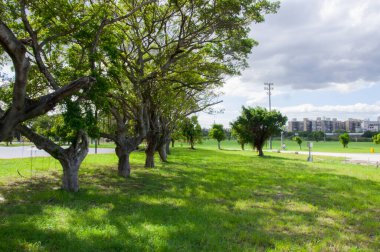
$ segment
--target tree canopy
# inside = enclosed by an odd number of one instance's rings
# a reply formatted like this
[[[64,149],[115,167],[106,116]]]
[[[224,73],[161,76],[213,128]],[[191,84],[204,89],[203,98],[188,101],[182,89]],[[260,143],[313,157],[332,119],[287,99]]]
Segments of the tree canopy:
[[[212,127],[209,132],[209,136],[214,139],[217,140],[218,144],[218,149],[221,149],[220,144],[220,142],[226,139],[226,134],[223,128],[223,125],[221,124],[213,124]]]
[[[342,144],[344,148],[347,148],[348,146],[349,141],[350,143],[350,138],[348,133],[344,133],[340,135],[339,136],[339,140],[341,144]]]
[[[200,142],[202,138],[202,130],[200,125],[199,125],[197,116],[193,116],[189,118],[186,118],[180,123],[181,127],[182,134],[190,145],[191,149],[195,149],[194,148],[196,142]]]
[[[260,156],[264,156],[262,149],[264,144],[272,135],[280,133],[282,128],[285,124],[287,120],[287,117],[282,115],[281,113],[275,110],[271,111],[267,111],[267,109],[260,107],[254,107],[256,108],[249,107],[247,108],[243,106],[241,115],[239,116],[235,122],[231,123],[233,129],[238,130],[238,132],[242,132],[243,139],[246,140],[254,146],[257,150]]]
[[[110,139],[116,143],[115,152],[119,159],[118,174],[127,178],[130,173],[129,155],[145,139],[147,143],[146,154],[146,167],[153,167],[154,153],[158,151],[162,161],[166,161],[166,155],[163,147],[170,142],[170,134],[176,130],[179,121],[184,120],[182,131],[193,147],[201,130],[196,118],[190,116],[220,102],[215,88],[222,86],[225,76],[239,74],[247,65],[247,57],[257,42],[250,37],[251,24],[263,22],[265,14],[276,12],[280,3],[266,0],[189,1],[185,0],[169,1],[144,0],[130,1],[94,1],[82,0],[70,1],[64,0],[54,1],[2,0],[0,4],[0,64],[13,66],[14,74],[1,80],[0,97],[0,140],[4,139],[16,129],[61,162],[67,176],[68,189],[78,191],[78,169],[88,150],[88,135],[96,138],[102,136]],[[45,120],[35,123],[33,119],[52,110],[54,115],[53,126]],[[64,149],[51,137],[70,142],[70,148]],[[39,122],[46,127],[46,131],[36,126]],[[99,127],[98,123],[106,121],[108,126]]]
[[[295,136],[291,139],[294,141],[299,145],[300,150],[301,150],[301,146],[303,141],[302,141],[301,137],[297,136]]]
[[[380,133],[377,134],[372,137],[373,142],[376,144],[380,144]]]

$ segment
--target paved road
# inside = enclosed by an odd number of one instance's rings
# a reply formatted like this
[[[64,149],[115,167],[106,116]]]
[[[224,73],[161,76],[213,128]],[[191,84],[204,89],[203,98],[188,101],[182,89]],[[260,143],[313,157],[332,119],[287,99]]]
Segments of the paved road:
[[[375,154],[355,153],[340,153],[320,152],[312,152],[313,157],[314,156],[325,156],[338,157],[342,157],[349,161],[361,163],[366,163],[364,162],[375,164],[376,164],[378,161],[380,165],[380,154]],[[298,154],[304,155],[308,155],[310,153],[303,151],[298,151]],[[280,151],[283,153],[295,153],[295,151]]]
[[[38,150],[36,147],[26,146],[21,146],[19,147],[0,147],[0,159],[24,158],[42,156],[49,156],[49,154],[42,150]],[[347,159],[348,161],[364,163],[366,162],[371,163],[375,163],[380,162],[380,154],[343,153],[316,152],[312,152],[313,156],[323,156],[342,157]],[[114,153],[114,148],[98,148],[98,154],[107,153]],[[95,149],[90,147],[89,154],[95,154]],[[300,151],[297,153],[303,155],[308,155],[308,152]],[[283,153],[295,153],[295,151],[280,151]]]
[[[26,158],[33,156],[33,157],[50,156],[49,154],[42,150],[38,150],[36,147],[28,146],[22,146],[18,147],[0,147],[0,159]],[[98,148],[98,153],[114,153],[115,150],[112,148]],[[89,154],[93,154],[95,153],[95,149],[90,147]]]

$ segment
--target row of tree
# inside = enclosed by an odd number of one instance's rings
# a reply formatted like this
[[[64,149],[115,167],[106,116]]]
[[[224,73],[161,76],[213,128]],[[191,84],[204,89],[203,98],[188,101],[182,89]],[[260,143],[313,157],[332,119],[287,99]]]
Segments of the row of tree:
[[[166,161],[166,148],[178,123],[194,113],[206,109],[219,102],[214,89],[221,86],[226,75],[234,75],[247,66],[246,59],[256,42],[248,37],[251,23],[264,21],[264,14],[275,12],[280,4],[265,0],[227,1],[199,1],[177,0],[160,1],[150,0],[116,1],[60,0],[54,2],[38,0],[0,0],[0,60],[3,67],[1,72],[2,80],[0,91],[0,142],[16,131],[30,139],[39,148],[43,149],[60,162],[63,168],[63,188],[70,191],[79,191],[78,170],[88,151],[88,135],[94,138],[105,137],[117,144],[115,151],[118,158],[118,174],[127,178],[130,174],[129,156],[145,138],[147,143],[145,167],[154,167],[154,153],[158,151],[162,160]],[[55,121],[54,126],[47,132],[38,131],[37,118],[49,112],[49,120]],[[64,149],[55,137],[68,142],[69,146]],[[12,71],[5,71],[7,66],[11,66]]]

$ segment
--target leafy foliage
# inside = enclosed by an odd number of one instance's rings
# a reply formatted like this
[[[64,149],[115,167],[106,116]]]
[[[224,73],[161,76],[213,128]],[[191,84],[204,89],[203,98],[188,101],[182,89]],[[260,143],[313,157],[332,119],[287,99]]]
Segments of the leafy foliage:
[[[193,149],[196,142],[201,142],[202,136],[202,130],[200,125],[199,125],[197,116],[193,116],[190,118],[186,118],[181,122],[180,126],[182,133],[186,140],[191,146],[192,150]]]
[[[220,150],[220,142],[226,139],[226,135],[222,124],[213,124],[212,127],[209,132],[209,136],[212,138],[217,140],[218,142],[218,147]]]
[[[246,144],[250,142],[250,137],[248,132],[244,131],[244,127],[236,122],[232,123],[231,124],[232,128],[231,131],[231,135],[236,138],[237,141],[243,150],[244,150],[245,143]]]
[[[348,133],[344,133],[340,135],[339,136],[339,140],[341,144],[342,144],[344,148],[347,148],[348,146],[348,144],[350,140],[349,134]]]
[[[240,135],[242,136],[242,139],[249,141],[258,151],[260,156],[264,155],[262,151],[263,146],[266,140],[268,140],[270,136],[280,133],[282,128],[285,124],[287,120],[287,117],[282,115],[281,113],[275,110],[271,111],[268,111],[264,108],[260,107],[252,108],[251,107],[245,108],[243,105],[242,110],[242,114],[238,117],[236,121],[231,124],[233,129]]]
[[[313,139],[317,142],[318,142],[324,139],[325,135],[325,133],[321,131],[316,131],[312,133]]]
[[[301,137],[297,136],[295,136],[291,139],[294,141],[299,145],[300,150],[301,150],[301,146],[303,141],[302,141]]]
[[[377,134],[372,137],[374,143],[376,144],[380,144],[380,133]]]

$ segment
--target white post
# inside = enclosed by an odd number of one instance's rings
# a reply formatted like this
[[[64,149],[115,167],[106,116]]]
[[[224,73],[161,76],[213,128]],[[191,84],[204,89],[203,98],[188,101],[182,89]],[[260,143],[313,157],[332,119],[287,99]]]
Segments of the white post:
[[[311,142],[306,143],[308,144],[309,151],[309,155],[307,160],[308,162],[312,162],[313,160],[311,150],[313,146],[313,143]]]

